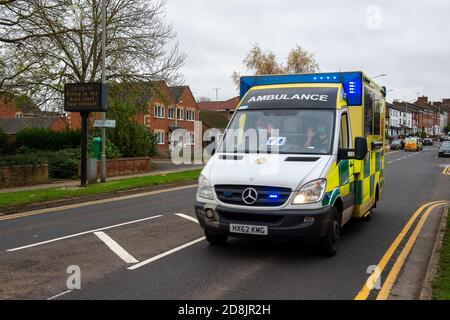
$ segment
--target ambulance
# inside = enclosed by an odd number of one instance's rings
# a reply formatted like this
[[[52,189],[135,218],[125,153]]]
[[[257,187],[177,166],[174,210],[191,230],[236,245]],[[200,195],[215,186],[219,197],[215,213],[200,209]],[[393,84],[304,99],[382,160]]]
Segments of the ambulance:
[[[196,198],[195,212],[207,240],[212,245],[224,244],[229,237],[244,237],[313,243],[326,256],[335,256],[342,227],[352,218],[370,220],[382,192],[384,181],[384,156],[386,89],[378,85],[362,72],[339,72],[331,73],[254,76],[245,76],[240,79],[241,100],[211,158],[201,172]]]

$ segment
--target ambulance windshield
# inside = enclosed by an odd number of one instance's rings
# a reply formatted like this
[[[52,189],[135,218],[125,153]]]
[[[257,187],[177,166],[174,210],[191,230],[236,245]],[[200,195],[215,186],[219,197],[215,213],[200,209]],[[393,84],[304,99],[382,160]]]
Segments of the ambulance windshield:
[[[295,154],[330,154],[333,137],[334,118],[335,110],[287,109],[267,109],[265,110],[247,110],[237,111],[224,136],[218,152],[229,153],[268,153]]]

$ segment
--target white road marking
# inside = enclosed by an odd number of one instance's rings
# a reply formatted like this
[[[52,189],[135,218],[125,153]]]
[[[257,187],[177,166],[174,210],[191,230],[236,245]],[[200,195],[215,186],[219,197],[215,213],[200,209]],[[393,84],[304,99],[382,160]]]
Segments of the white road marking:
[[[195,218],[191,216],[181,213],[175,213],[177,214],[174,214],[178,216],[194,222],[197,223],[199,223],[199,221]]]
[[[66,291],[65,291],[61,293],[51,297],[46,300],[52,300],[57,298],[68,293],[72,292],[72,290],[68,290]]]
[[[150,263],[160,259],[178,251],[202,241],[206,239],[205,237],[202,237],[182,245],[153,257],[134,265],[127,268],[129,270],[135,270]]]
[[[101,240],[119,257],[125,262],[130,264],[133,263],[138,263],[139,261],[129,253],[121,246],[114,240],[105,233],[101,231],[94,232],[94,234]]]
[[[15,248],[6,250],[6,251],[11,252],[20,250],[45,244],[54,242],[79,236],[95,232],[114,228],[144,221],[157,218],[162,217],[162,215],[156,215],[158,216],[154,216],[142,219],[136,220],[131,221],[114,225],[106,227],[95,229],[66,236],[49,240],[32,244]]]
[[[389,164],[393,163],[393,161],[389,161],[389,162],[386,163]]]

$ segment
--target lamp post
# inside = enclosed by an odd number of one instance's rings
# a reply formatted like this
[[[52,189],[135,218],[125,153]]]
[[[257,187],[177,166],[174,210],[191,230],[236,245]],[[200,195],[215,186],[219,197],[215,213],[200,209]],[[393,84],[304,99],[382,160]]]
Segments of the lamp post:
[[[102,0],[102,28],[101,51],[102,56],[101,69],[101,80],[102,84],[106,84],[105,65],[106,52],[105,46],[106,48],[106,0]],[[101,130],[102,149],[101,154],[101,181],[102,183],[106,182],[106,141],[105,143],[106,138],[105,127],[102,127]],[[101,115],[101,119],[104,120],[106,119],[106,113],[102,111]]]
[[[220,111],[218,110],[219,108],[219,106],[218,93],[221,88],[215,88],[213,89],[216,93],[216,111]]]

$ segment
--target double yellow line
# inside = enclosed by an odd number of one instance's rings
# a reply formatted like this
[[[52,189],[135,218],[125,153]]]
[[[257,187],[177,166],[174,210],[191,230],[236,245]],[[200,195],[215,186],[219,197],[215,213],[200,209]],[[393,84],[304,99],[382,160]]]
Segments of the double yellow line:
[[[450,165],[445,168],[444,169],[442,173],[445,175],[450,176]]]
[[[357,300],[366,300],[378,281],[380,283],[380,275],[390,260],[400,244],[408,232],[423,210],[426,209],[425,213],[423,214],[395,262],[381,288],[376,298],[378,300],[387,300],[398,275],[408,256],[427,218],[434,208],[445,204],[447,201],[434,201],[422,205],[412,216],[398,235],[379,262],[374,272],[369,277],[364,285],[354,299]]]

